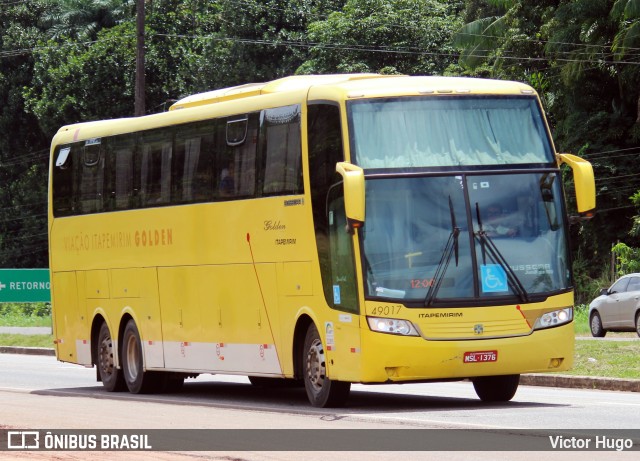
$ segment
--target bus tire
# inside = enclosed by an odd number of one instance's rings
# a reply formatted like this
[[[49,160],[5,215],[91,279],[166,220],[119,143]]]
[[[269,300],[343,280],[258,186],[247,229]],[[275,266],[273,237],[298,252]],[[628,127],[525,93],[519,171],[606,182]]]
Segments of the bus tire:
[[[96,365],[99,377],[102,382],[105,389],[110,392],[120,392],[126,390],[126,385],[123,376],[122,370],[117,368],[115,364],[113,341],[107,323],[103,322],[100,328],[98,336],[96,356]]]
[[[344,405],[349,395],[351,383],[331,380],[326,374],[326,362],[325,349],[315,325],[311,324],[307,331],[304,343],[303,354],[303,377],[306,393],[311,404],[315,407],[340,407]]]
[[[126,325],[124,330],[122,342],[122,368],[124,380],[129,391],[134,394],[149,393],[158,390],[158,387],[163,384],[163,380],[153,372],[145,372],[143,364],[143,352],[139,332],[134,320],[130,319]]]
[[[474,378],[472,381],[476,393],[481,400],[485,402],[505,402],[511,400],[515,394],[519,385],[520,375],[507,375],[503,376],[491,376]]]

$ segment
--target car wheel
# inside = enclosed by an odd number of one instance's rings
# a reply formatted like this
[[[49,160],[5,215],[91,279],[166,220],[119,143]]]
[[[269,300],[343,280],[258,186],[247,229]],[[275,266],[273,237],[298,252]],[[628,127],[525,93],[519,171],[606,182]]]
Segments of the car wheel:
[[[591,332],[593,337],[603,337],[606,335],[606,331],[603,327],[600,315],[597,311],[594,311],[591,316],[590,321],[590,326]]]
[[[640,337],[640,311],[636,313],[635,322],[635,327],[637,335]]]

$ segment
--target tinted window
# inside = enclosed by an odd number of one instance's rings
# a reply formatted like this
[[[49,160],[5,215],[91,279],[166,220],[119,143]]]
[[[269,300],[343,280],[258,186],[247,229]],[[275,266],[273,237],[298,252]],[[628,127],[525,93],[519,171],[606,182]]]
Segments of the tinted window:
[[[632,277],[630,280],[626,291],[630,292],[635,291],[640,291],[640,278],[638,277]]]
[[[198,202],[213,199],[215,146],[214,139],[214,121],[186,126],[178,130],[176,135],[173,168],[173,203],[181,203]]]
[[[300,135],[300,113],[299,106],[290,106],[280,108],[264,110],[263,115],[262,135],[264,139],[264,163],[263,167],[264,175],[262,192],[266,195],[277,194],[293,194],[302,192],[301,144]]]
[[[78,187],[79,211],[81,214],[92,213],[103,211],[104,201],[104,187],[105,159],[101,140],[97,139],[93,139],[85,141],[85,145],[80,149],[81,155],[80,161],[75,163],[76,171],[76,177],[79,181]]]
[[[628,278],[624,278],[619,280],[611,287],[610,292],[611,293],[620,293],[625,292],[630,279]]]
[[[134,133],[130,133],[79,142],[58,147],[55,152],[52,187],[54,216],[60,216],[218,200],[243,199],[264,195],[301,193],[303,189],[299,105],[279,108]],[[261,188],[256,189],[259,177]]]

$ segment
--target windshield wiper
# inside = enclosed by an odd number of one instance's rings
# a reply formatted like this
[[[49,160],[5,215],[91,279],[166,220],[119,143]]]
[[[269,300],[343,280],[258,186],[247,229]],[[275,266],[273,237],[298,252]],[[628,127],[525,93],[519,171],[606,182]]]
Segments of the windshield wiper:
[[[452,254],[455,254],[455,259],[456,267],[458,266],[459,258],[459,246],[458,239],[460,232],[460,228],[456,226],[456,221],[451,196],[449,196],[449,204],[451,220],[451,231],[447,242],[426,296],[425,299],[425,307],[429,307],[432,303],[444,279],[444,275],[448,268]]]
[[[486,255],[487,251],[493,260],[499,264],[505,272],[507,276],[507,280],[512,289],[519,297],[522,302],[529,302],[529,295],[519,279],[491,238],[483,228],[480,212],[479,205],[476,201],[476,210],[478,226],[479,230],[475,234],[480,241],[482,254],[482,262],[484,266],[486,263]]]

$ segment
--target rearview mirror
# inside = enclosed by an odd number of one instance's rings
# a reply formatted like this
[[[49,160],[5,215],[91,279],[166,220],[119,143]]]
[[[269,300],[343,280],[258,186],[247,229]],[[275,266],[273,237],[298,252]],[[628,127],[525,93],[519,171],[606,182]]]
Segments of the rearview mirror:
[[[365,220],[365,190],[364,173],[363,169],[355,165],[345,162],[340,162],[336,164],[336,171],[342,176],[344,185],[345,212],[351,228],[357,228],[362,226]]]
[[[596,204],[595,201],[595,180],[592,165],[587,161],[577,156],[569,154],[558,154],[559,163],[565,163],[572,169],[574,178],[575,189],[577,208],[579,215],[583,218],[588,219],[594,216]]]

